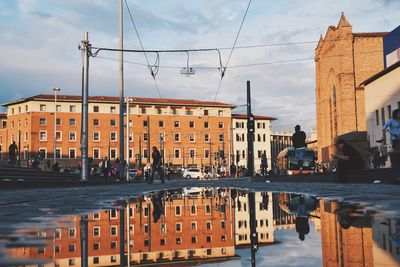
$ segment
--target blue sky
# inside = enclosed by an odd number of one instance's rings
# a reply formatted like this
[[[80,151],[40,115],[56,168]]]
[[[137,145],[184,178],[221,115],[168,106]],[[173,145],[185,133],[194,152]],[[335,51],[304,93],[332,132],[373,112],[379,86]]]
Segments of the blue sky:
[[[81,55],[77,47],[85,31],[89,31],[89,39],[93,46],[117,48],[119,35],[119,0],[1,0],[0,5],[0,76],[1,88],[0,103],[41,93],[52,93],[51,87],[62,87],[62,94],[81,94]],[[251,81],[254,114],[274,116],[279,119],[273,125],[273,130],[292,130],[294,125],[300,123],[307,132],[315,123],[315,71],[313,59],[290,63],[270,64],[245,67],[232,67],[242,65],[310,58],[314,57],[315,42],[303,45],[269,46],[248,49],[240,48],[234,50],[218,94],[216,96],[220,75],[216,69],[219,65],[216,53],[189,53],[190,65],[196,67],[210,67],[214,69],[196,69],[196,74],[188,78],[180,74],[179,68],[186,66],[187,54],[161,54],[160,65],[174,68],[161,68],[156,79],[163,97],[221,101],[241,105],[245,103],[247,79]],[[277,1],[253,0],[236,46],[243,46],[318,41],[320,34],[325,34],[328,25],[337,25],[342,10],[353,27],[353,32],[390,31],[398,26],[398,13],[400,1],[392,0],[350,0],[346,1],[310,0],[287,0]],[[247,5],[248,0],[161,1],[127,0],[145,49],[223,48],[232,46]],[[90,95],[118,95],[119,80],[117,54],[102,52],[99,57],[90,59]],[[143,54],[128,54],[125,58],[125,90],[127,95],[142,97],[160,97],[146,66],[139,64],[147,64]],[[125,48],[140,49],[140,45],[124,5]],[[230,49],[221,49],[223,64],[227,61]],[[150,62],[154,62],[155,56],[149,55]]]

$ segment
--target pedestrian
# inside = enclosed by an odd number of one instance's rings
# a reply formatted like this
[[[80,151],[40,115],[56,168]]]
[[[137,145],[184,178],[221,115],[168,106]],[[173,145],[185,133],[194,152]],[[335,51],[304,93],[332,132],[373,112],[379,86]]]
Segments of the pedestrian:
[[[391,118],[384,124],[383,128],[384,132],[388,130],[390,131],[391,142],[393,151],[390,154],[390,159],[392,168],[392,172],[397,182],[399,182],[400,180],[400,109],[397,109],[392,112],[392,118]]]
[[[343,139],[338,139],[336,142],[336,146],[337,150],[335,154],[332,155],[332,158],[338,160],[337,165],[337,170],[338,176],[335,182],[341,182],[345,183],[349,182],[349,171],[351,170],[360,169],[364,168],[364,164],[362,159],[358,152]]]
[[[301,131],[301,129],[300,125],[296,125],[295,128],[295,132],[292,136],[292,139],[293,147],[297,149],[298,148],[302,148],[306,147],[306,142],[305,144],[306,136],[306,135],[304,131]]]
[[[262,176],[266,176],[267,174],[267,169],[268,165],[267,158],[265,154],[262,154],[261,161],[261,174]]]
[[[110,161],[109,161],[107,156],[101,161],[103,161],[101,167],[102,165],[102,171],[103,175],[107,181],[107,178],[110,174],[111,170],[111,166]]]
[[[10,165],[14,166],[16,163],[17,150],[18,148],[14,140],[10,145],[9,148],[9,157]]]
[[[37,157],[35,157],[32,163],[32,169],[37,170],[38,169],[39,161]]]
[[[231,177],[236,177],[236,167],[232,161],[230,168],[230,171]]]
[[[51,163],[49,159],[48,159],[46,163],[47,167],[47,171],[51,171]]]
[[[150,183],[151,183],[155,180],[154,179],[156,172],[157,172],[161,180],[162,184],[164,184],[164,173],[162,169],[162,166],[161,155],[159,151],[156,146],[153,146],[152,151],[153,149],[152,156],[153,162],[153,166]]]
[[[121,169],[122,169],[121,163],[119,159],[120,158],[116,158],[114,168],[114,177],[119,177]]]

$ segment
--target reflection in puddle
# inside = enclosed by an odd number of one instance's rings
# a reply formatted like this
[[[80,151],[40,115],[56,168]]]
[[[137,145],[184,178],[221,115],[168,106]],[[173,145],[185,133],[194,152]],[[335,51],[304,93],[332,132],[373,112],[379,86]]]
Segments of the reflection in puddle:
[[[108,209],[82,216],[74,216],[54,229],[26,230],[2,243],[6,248],[1,251],[3,265],[23,265],[27,262],[38,265],[51,266],[119,266],[151,264],[169,266],[181,265],[224,266],[364,266],[399,266],[400,254],[400,220],[382,217],[363,206],[331,200],[325,200],[306,195],[265,192],[250,192],[245,190],[222,188],[186,188],[184,189],[163,191],[128,197],[114,202]]]

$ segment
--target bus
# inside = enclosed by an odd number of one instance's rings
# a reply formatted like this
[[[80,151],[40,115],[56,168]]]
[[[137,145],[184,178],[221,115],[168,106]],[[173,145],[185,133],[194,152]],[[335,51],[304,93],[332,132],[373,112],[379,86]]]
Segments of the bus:
[[[306,148],[299,148],[295,149],[294,147],[287,147],[278,154],[276,166],[277,166],[277,173],[280,175],[289,175],[306,174],[310,174],[315,172],[315,153],[312,149]]]

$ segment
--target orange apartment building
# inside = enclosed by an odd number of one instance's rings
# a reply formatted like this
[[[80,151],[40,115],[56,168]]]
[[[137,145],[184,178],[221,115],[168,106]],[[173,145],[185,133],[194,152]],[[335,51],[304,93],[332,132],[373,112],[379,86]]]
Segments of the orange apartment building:
[[[231,129],[231,111],[235,106],[227,103],[174,99],[140,98],[131,98],[129,111],[130,115],[129,123],[130,131],[130,163],[137,162],[141,155],[142,163],[146,163],[149,152],[152,146],[163,146],[165,151],[164,156],[165,163],[174,166],[192,166],[215,165],[215,160],[211,155],[220,150],[228,151],[229,139],[229,129]],[[10,102],[3,105],[7,108],[7,138],[3,137],[2,149],[8,146],[14,139],[18,145],[18,137],[21,136],[21,159],[26,160],[39,155],[43,158],[52,159],[54,154],[54,146],[56,146],[56,158],[64,165],[77,166],[77,161],[81,156],[80,148],[81,108],[81,96],[65,95],[57,95],[57,104],[54,95],[42,94]],[[106,156],[113,159],[119,156],[119,126],[119,97],[91,96],[89,100],[89,157],[93,158],[95,162]],[[147,130],[149,126],[150,132],[149,137]],[[162,136],[164,141],[159,141]]]
[[[210,191],[185,194],[170,191],[162,197],[164,214],[155,223],[153,214],[154,206],[150,196],[141,196],[131,200],[128,206],[124,208],[99,211],[88,215],[88,266],[120,266],[120,212],[124,211],[125,215],[124,223],[127,230],[126,217],[129,210],[130,220],[129,232],[130,236],[130,259],[132,264],[159,263],[165,263],[184,260],[226,260],[235,255],[234,230],[232,225],[234,213],[230,199],[219,197]],[[36,234],[48,240],[50,246],[44,247],[27,247],[10,249],[11,255],[21,258],[33,258],[52,261],[45,266],[80,266],[81,261],[80,250],[80,215],[72,218],[71,223],[57,229]],[[125,254],[127,253],[127,247],[125,243]],[[125,242],[127,241],[125,231]]]
[[[6,157],[8,150],[7,143],[8,145],[7,136],[7,114],[5,113],[0,113],[0,161],[2,161],[6,159]]]

